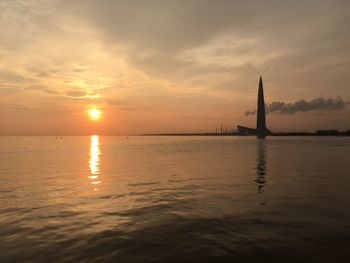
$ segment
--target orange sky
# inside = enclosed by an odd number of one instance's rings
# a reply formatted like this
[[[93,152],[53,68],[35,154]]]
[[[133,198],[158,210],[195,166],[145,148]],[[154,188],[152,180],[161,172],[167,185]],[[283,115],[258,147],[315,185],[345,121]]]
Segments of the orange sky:
[[[238,124],[255,127],[255,115],[245,116],[245,112],[255,109],[259,74],[263,75],[266,103],[281,102],[287,104],[305,99],[306,105],[290,104],[267,115],[268,127],[273,131],[329,129],[350,129],[349,103],[350,99],[350,62],[348,26],[350,22],[350,4],[346,1],[282,1],[238,1],[165,1],[121,1],[101,0],[71,1],[1,0],[0,8],[0,135],[103,134],[136,134],[158,132],[190,132],[213,131],[222,124],[230,130]],[[103,113],[98,121],[92,121],[86,111],[92,108],[100,109]],[[342,103],[338,106],[328,105],[322,102],[330,98]],[[318,105],[311,101],[318,98],[322,99]]]

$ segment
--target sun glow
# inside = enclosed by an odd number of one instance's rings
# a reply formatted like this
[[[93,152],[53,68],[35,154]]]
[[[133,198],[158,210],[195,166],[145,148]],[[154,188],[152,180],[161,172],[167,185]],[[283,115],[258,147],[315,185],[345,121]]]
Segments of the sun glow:
[[[95,188],[102,182],[99,180],[100,168],[100,153],[101,155],[100,149],[99,136],[97,135],[92,135],[90,138],[90,157],[89,161],[90,175],[87,177],[90,179],[90,183],[95,186],[94,187],[94,191],[98,190],[98,188]]]
[[[100,119],[102,114],[102,111],[98,109],[94,108],[90,109],[87,112],[90,118],[91,119],[96,121]]]

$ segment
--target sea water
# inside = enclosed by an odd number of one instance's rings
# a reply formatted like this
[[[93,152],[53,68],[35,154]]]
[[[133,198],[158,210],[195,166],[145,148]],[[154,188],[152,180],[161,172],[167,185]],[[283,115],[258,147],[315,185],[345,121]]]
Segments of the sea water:
[[[83,137],[0,137],[0,262],[271,262],[345,262],[350,261],[350,137],[271,137],[261,140],[251,137],[219,136],[208,137],[158,136],[103,137],[95,135]]]

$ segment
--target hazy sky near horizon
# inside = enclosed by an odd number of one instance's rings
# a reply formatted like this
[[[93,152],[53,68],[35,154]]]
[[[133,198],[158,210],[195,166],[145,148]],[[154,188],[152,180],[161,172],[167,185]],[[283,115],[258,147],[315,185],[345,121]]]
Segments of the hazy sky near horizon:
[[[350,36],[348,27],[350,23],[350,2],[343,0],[282,1],[184,0],[155,1],[79,0],[0,0],[0,134],[132,134],[158,132],[188,132],[213,131],[222,124],[231,130],[237,124],[254,127],[256,102],[259,74],[264,77],[265,101],[269,109],[267,119],[269,128],[274,131],[328,129],[350,129]],[[85,112],[93,107],[104,111],[100,121],[91,121]]]

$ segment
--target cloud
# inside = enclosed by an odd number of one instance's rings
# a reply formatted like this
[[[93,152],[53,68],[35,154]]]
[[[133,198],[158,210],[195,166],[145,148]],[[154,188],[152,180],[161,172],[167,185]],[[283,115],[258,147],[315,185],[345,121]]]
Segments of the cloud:
[[[42,91],[48,94],[57,95],[55,94],[60,94],[60,92],[55,90],[49,89],[42,89]]]
[[[125,105],[128,103],[124,100],[118,99],[106,99],[105,101],[108,105],[115,106]]]
[[[266,107],[266,112],[267,114],[272,112],[279,111],[283,111],[283,107],[287,105],[286,104],[285,102],[281,102],[275,101],[277,102],[272,102],[271,104]],[[304,101],[307,105],[307,101],[301,100],[294,102],[295,105],[300,105],[300,103],[301,101],[303,105],[304,103]],[[288,103],[288,105],[293,105],[292,103]],[[308,107],[304,105],[305,109],[306,108]],[[293,108],[293,106],[288,107],[291,108]],[[294,107],[296,109],[297,107],[298,106]]]
[[[56,94],[60,94],[60,92],[56,90],[44,87],[44,86],[37,85],[33,85],[25,87],[25,86],[22,87],[10,85],[4,84],[6,85],[0,84],[0,94],[6,95],[20,92],[33,91],[43,92],[43,93],[55,95]]]
[[[325,98],[321,97],[312,99],[309,101],[303,100],[305,99],[298,100],[292,103],[288,103],[284,102],[276,101],[266,105],[266,112],[267,114],[276,112],[280,114],[293,114],[299,112],[318,111],[316,112],[329,111],[337,111],[345,109],[347,104],[340,96],[336,96],[338,97],[332,98],[333,97]],[[250,111],[248,109],[245,113],[245,116],[253,115],[257,112],[255,108],[254,110]]]
[[[2,103],[0,104],[0,108],[2,111],[9,110],[24,111],[34,111],[38,110],[36,108],[24,105],[15,103]]]
[[[246,113],[243,115],[247,116],[256,114],[257,110],[256,112],[256,109],[255,109],[251,111],[248,110],[244,112]]]
[[[14,72],[6,70],[0,70],[0,82],[15,83],[22,83],[20,84],[29,83],[33,83],[37,81],[33,79],[26,77]]]
[[[2,85],[0,83],[0,94],[4,95],[11,94],[19,92],[22,92],[22,89],[21,88],[16,86]]]
[[[74,119],[86,105],[95,104],[115,112],[122,112],[119,117],[129,123],[138,123],[143,116],[158,111],[160,115],[167,116],[162,122],[168,121],[183,127],[186,120],[171,120],[170,116],[184,116],[207,119],[236,118],[237,113],[247,110],[256,91],[258,75],[263,74],[267,95],[282,98],[287,102],[276,101],[269,105],[269,112],[285,113],[309,110],[304,102],[287,104],[302,94],[306,98],[312,98],[313,94],[342,94],[344,101],[350,101],[348,86],[350,79],[349,71],[348,46],[350,35],[344,34],[350,21],[349,10],[350,2],[339,0],[284,1],[270,0],[263,3],[259,0],[243,1],[221,0],[219,4],[211,0],[148,0],[98,0],[45,1],[29,0],[0,0],[0,75],[0,103],[23,101],[43,111],[50,109],[53,102],[75,110]],[[131,131],[149,129],[152,125],[137,125]],[[330,111],[343,106],[334,99]],[[325,116],[324,121],[334,121],[333,116]],[[257,111],[247,111],[246,115],[252,115]],[[348,125],[338,119],[339,125]],[[347,116],[347,111],[338,115]],[[140,111],[137,115],[132,110]]]
[[[171,0],[167,1],[156,0],[146,1],[89,0],[83,1],[68,1],[70,9],[88,19],[92,25],[99,29],[106,42],[111,46],[120,45],[127,45],[128,55],[135,67],[139,67],[140,59],[146,71],[155,72],[174,71],[173,65],[177,65],[182,62],[184,67],[188,68],[194,66],[188,61],[200,64],[239,65],[252,61],[261,64],[266,60],[294,52],[301,55],[297,57],[299,65],[305,61],[309,65],[313,60],[317,62],[330,55],[335,56],[343,53],[343,49],[335,49],[335,47],[345,47],[349,39],[348,35],[342,38],[334,37],[337,33],[346,32],[346,25],[349,19],[346,11],[348,3],[337,1],[308,1],[304,2],[286,1],[282,3],[276,0],[266,1],[262,5],[260,1],[237,1],[223,0],[219,3],[208,0],[198,1],[194,0],[182,1]],[[141,54],[148,54],[147,59],[143,60],[138,57]],[[168,66],[163,70],[163,63]],[[314,19],[322,16],[322,20]]]
[[[70,90],[72,91],[67,91],[66,94],[68,97],[84,97],[86,96],[86,92],[84,91],[78,91]]]

